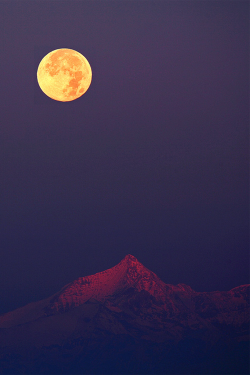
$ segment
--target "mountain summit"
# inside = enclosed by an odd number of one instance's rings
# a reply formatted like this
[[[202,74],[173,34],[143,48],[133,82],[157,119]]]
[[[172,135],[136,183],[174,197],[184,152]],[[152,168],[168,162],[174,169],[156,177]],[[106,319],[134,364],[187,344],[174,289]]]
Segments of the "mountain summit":
[[[80,306],[90,299],[94,299],[98,301],[104,301],[108,296],[131,287],[139,291],[145,290],[156,298],[164,300],[166,293],[166,284],[159,279],[154,273],[145,267],[132,255],[128,254],[119,264],[111,268],[93,275],[79,278],[66,286],[58,293],[53,298],[50,303],[50,307],[51,311],[66,311],[73,307]]]

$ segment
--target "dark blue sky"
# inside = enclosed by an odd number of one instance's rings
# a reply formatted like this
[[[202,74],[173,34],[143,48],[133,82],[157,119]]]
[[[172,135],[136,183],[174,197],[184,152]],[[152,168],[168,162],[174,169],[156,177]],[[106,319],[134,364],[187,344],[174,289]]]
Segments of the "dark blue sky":
[[[80,1],[25,0],[0,2],[0,40],[1,62],[0,109],[1,117],[0,135],[1,171],[1,242],[0,283],[1,313],[33,301],[48,297],[76,278],[101,271],[117,264],[129,252],[167,283],[185,283],[198,291],[226,290],[249,282],[248,193],[249,47],[249,1],[107,1]],[[39,88],[35,77],[38,65],[46,53],[59,48],[72,48],[83,54],[89,60],[93,73],[92,83],[86,94],[72,102],[57,102],[47,97]]]

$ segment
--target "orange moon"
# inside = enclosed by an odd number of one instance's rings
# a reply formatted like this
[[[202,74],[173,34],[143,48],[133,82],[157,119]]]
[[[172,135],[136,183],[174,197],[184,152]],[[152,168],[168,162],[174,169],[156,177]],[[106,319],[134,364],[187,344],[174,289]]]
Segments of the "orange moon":
[[[38,83],[41,89],[46,95],[52,99],[63,102],[75,100],[84,94],[88,89],[92,80],[92,72],[91,67],[87,59],[81,54],[75,50],[63,48],[52,51],[45,56],[41,61],[38,67],[37,76]]]

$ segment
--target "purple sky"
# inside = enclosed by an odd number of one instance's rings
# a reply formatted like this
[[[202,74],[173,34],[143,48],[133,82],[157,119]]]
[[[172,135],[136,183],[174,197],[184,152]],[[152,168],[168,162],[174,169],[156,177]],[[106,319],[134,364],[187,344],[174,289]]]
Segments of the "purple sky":
[[[249,282],[248,192],[249,50],[249,1],[145,1],[80,1],[0,1],[1,84],[0,88],[1,218],[0,313],[49,296],[74,279],[101,271],[117,264],[129,252],[167,283],[185,283],[198,291],[226,290]],[[46,53],[59,48],[72,48],[83,54],[89,60],[93,73],[92,83],[86,94],[73,102],[61,103],[48,98],[39,88],[35,77],[38,65]]]

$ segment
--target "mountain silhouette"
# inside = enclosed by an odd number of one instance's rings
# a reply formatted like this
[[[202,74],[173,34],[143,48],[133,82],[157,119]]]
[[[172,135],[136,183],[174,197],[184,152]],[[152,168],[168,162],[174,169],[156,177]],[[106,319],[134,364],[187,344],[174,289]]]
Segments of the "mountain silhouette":
[[[203,374],[243,374],[248,372],[249,328],[249,285],[241,285],[229,291],[197,292],[187,285],[183,284],[173,285],[164,283],[151,271],[146,268],[133,255],[127,255],[120,263],[109,269],[90,276],[81,277],[62,288],[59,292],[44,300],[32,303],[8,313],[0,316],[0,373],[53,374],[154,374]]]

